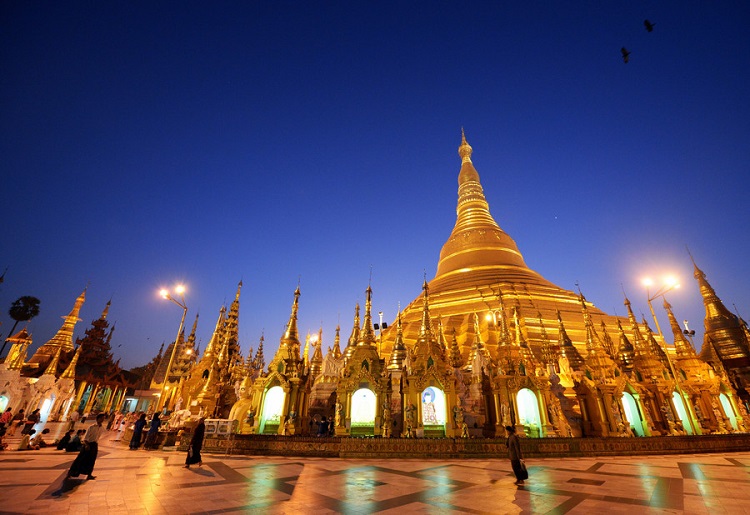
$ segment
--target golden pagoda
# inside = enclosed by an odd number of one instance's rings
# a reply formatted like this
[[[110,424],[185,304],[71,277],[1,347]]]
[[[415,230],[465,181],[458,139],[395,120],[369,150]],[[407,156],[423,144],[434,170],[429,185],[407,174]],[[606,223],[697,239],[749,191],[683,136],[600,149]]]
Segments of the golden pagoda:
[[[69,352],[74,350],[73,340],[73,336],[75,325],[80,321],[79,314],[81,308],[85,301],[86,295],[86,289],[77,298],[71,311],[67,316],[63,316],[64,321],[62,326],[53,337],[39,348],[24,366],[30,373],[32,368],[38,370],[45,369],[54,358],[58,351]]]
[[[415,298],[377,340],[372,325],[372,287],[367,287],[364,321],[356,305],[353,329],[342,354],[337,327],[335,349],[321,359],[321,334],[310,360],[301,357],[297,326],[299,288],[296,292],[292,313],[280,346],[266,373],[244,379],[232,416],[240,421],[242,433],[294,434],[302,428],[298,419],[332,417],[336,436],[410,436],[504,437],[506,426],[515,426],[518,433],[531,437],[676,435],[744,431],[746,413],[722,364],[749,366],[748,327],[726,310],[696,266],[696,274],[706,306],[706,338],[700,358],[676,330],[674,347],[668,347],[661,334],[655,335],[645,320],[638,322],[626,297],[627,318],[604,313],[578,293],[558,287],[527,266],[515,242],[493,219],[472,159],[472,150],[462,130],[456,224],[442,248],[434,278],[423,283],[422,294]],[[674,316],[665,306],[675,331]]]

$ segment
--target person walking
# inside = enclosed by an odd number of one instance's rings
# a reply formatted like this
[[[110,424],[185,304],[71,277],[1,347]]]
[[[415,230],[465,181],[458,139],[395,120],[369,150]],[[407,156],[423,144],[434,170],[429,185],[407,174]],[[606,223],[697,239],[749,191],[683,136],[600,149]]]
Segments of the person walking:
[[[146,439],[144,443],[144,448],[148,450],[154,449],[158,447],[158,433],[161,422],[159,416],[159,412],[153,414],[149,429],[146,436]]]
[[[201,417],[197,426],[196,426],[192,436],[186,459],[185,468],[189,469],[191,464],[197,463],[200,467],[202,464],[202,460],[200,452],[202,448],[203,441],[205,434],[205,418]]]
[[[143,430],[147,422],[145,413],[141,413],[139,419],[135,422],[134,427],[133,435],[130,442],[129,447],[132,450],[140,449],[143,431]]]
[[[514,427],[509,425],[505,427],[508,434],[506,444],[510,461],[516,480],[514,484],[519,485],[524,485],[524,480],[528,478],[528,474],[522,462],[522,456],[520,442]]]
[[[97,478],[92,475],[98,452],[98,440],[104,429],[102,425],[107,416],[103,413],[99,413],[96,418],[96,423],[90,426],[86,432],[83,443],[83,447],[71,466],[66,478],[77,477],[81,474],[87,474],[86,480],[93,480]]]

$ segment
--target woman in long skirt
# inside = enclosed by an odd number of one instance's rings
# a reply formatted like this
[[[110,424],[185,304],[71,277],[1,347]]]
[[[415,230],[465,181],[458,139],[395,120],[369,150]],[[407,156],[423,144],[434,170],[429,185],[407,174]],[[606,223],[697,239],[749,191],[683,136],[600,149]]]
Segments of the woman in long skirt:
[[[161,424],[159,417],[159,412],[154,413],[144,444],[144,448],[148,450],[153,449],[158,447],[158,431]]]
[[[132,451],[139,448],[141,444],[143,430],[147,422],[145,413],[142,413],[139,418],[134,425],[134,429],[133,434],[129,446]]]
[[[202,460],[200,452],[202,448],[203,441],[205,433],[205,418],[201,418],[193,433],[187,455],[185,467],[189,469],[191,464],[198,463],[200,467],[202,464]]]

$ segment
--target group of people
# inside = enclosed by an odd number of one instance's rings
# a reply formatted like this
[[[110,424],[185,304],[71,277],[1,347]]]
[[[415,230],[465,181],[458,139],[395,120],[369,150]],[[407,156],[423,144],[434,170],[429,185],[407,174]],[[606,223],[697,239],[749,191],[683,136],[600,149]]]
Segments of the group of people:
[[[158,448],[159,443],[158,438],[159,429],[161,425],[161,420],[158,412],[153,414],[150,423],[147,419],[146,413],[140,413],[134,423],[133,434],[129,446],[131,450],[139,449],[142,444],[144,449],[149,450]],[[144,434],[144,430],[148,424],[148,429]]]
[[[13,436],[18,428],[22,426],[21,435],[28,435],[34,426],[41,421],[40,409],[36,409],[30,414],[26,415],[25,410],[21,408],[15,415],[9,406],[0,416],[0,436]]]

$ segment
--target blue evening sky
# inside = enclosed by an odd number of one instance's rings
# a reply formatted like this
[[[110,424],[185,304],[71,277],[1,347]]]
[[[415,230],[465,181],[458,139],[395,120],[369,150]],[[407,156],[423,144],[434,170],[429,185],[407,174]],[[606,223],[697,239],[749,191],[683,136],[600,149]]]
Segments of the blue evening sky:
[[[679,319],[689,319],[701,342],[703,310],[686,244],[725,303],[750,318],[749,244],[750,118],[750,3],[740,1],[558,2],[38,2],[13,0],[0,3],[0,175],[3,187],[0,267],[9,269],[0,290],[0,331],[5,338],[12,324],[6,309],[21,294],[40,297],[42,313],[30,325],[36,347],[52,336],[86,284],[90,287],[75,334],[79,336],[112,297],[115,354],[126,368],[143,364],[175,336],[181,310],[156,296],[157,289],[183,280],[187,286],[188,322],[200,311],[199,338],[205,348],[222,302],[231,303],[239,279],[244,280],[240,316],[241,345],[245,354],[265,329],[267,361],[272,356],[287,320],[297,281],[301,277],[300,332],[324,330],[324,347],[330,346],[339,316],[344,340],[351,330],[354,303],[363,302],[371,268],[375,307],[390,323],[398,309],[419,295],[424,271],[433,278],[440,250],[455,222],[460,133],[463,125],[495,220],[515,239],[529,266],[562,287],[574,290],[577,281],[589,300],[608,313],[623,314],[621,284],[639,311],[648,313],[640,278],[645,274],[677,273],[684,287],[669,296]],[[628,65],[620,57],[623,45],[631,52]],[[656,24],[651,34],[642,25],[646,17]]]

